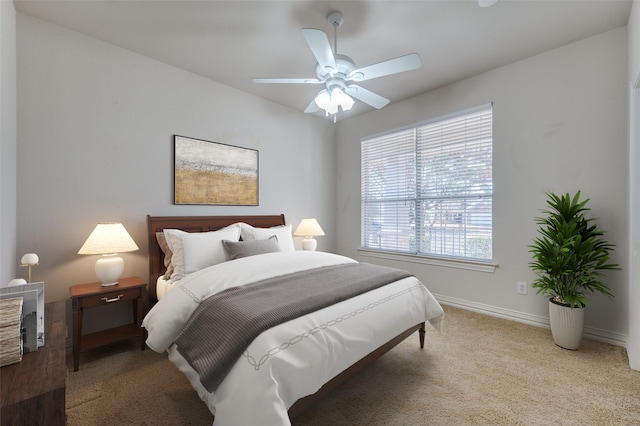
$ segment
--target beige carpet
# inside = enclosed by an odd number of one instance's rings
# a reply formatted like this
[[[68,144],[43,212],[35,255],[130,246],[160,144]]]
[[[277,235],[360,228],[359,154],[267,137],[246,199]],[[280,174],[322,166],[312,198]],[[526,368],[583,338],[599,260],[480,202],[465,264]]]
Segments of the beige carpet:
[[[442,335],[428,328],[426,348],[420,351],[417,336],[412,336],[295,421],[294,425],[624,425],[640,425],[640,372],[629,369],[625,348],[584,339],[579,351],[568,351],[553,345],[550,331],[445,306],[445,329]],[[67,425],[211,425],[212,417],[180,372],[160,353],[136,350],[136,341],[115,347],[83,353],[79,372],[70,370],[67,385]]]

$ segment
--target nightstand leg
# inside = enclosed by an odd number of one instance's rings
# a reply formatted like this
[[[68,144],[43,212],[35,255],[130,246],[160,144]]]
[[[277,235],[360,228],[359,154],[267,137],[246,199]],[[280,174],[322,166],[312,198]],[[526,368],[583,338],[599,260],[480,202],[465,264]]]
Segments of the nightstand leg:
[[[74,372],[78,371],[79,367],[80,342],[82,331],[82,322],[83,312],[81,308],[79,308],[77,299],[74,299],[72,305],[72,312],[73,334],[73,356]]]

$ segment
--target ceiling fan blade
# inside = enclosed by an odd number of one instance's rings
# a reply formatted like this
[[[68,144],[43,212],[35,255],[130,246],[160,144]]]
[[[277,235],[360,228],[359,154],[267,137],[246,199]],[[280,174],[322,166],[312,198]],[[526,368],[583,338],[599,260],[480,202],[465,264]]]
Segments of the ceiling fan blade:
[[[347,94],[377,109],[380,109],[387,105],[391,101],[385,98],[370,91],[360,86],[356,85],[348,85],[344,90]]]
[[[254,78],[251,80],[255,83],[286,83],[307,84],[318,84],[323,82],[319,80],[312,78]]]
[[[337,66],[329,41],[326,35],[323,31],[316,29],[303,29],[303,34],[317,61],[321,67],[332,74],[336,72]]]
[[[355,81],[361,81],[368,80],[392,74],[399,73],[419,68],[421,65],[421,61],[420,57],[417,53],[413,53],[407,55],[375,64],[352,71],[347,79]]]
[[[304,111],[304,113],[313,113],[318,111],[320,109],[315,101],[315,98],[314,98]]]

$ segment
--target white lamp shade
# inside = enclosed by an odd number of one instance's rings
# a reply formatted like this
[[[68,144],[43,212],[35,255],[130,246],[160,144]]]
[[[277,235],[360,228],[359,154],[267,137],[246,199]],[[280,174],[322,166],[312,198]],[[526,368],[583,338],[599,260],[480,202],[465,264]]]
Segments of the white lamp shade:
[[[353,99],[343,91],[339,88],[336,88],[332,91],[331,96],[332,101],[335,105],[339,105],[342,109],[344,111],[350,110],[354,103]]]
[[[294,232],[294,236],[303,236],[305,237],[322,236],[326,235],[315,218],[306,218],[308,219],[303,219],[299,225]]]
[[[121,223],[99,223],[95,228],[77,254],[84,254],[88,255],[95,254],[112,254],[135,251],[139,249],[124,227]]]
[[[101,282],[103,286],[109,286],[117,284],[120,277],[124,270],[124,260],[115,254],[119,253],[135,251],[139,248],[121,223],[100,223],[95,228],[77,254],[99,254],[104,255],[96,261],[95,269],[96,275]]]
[[[331,98],[327,89],[323,90],[316,96],[315,101],[318,106],[319,107],[325,110],[329,110],[329,105],[331,102]]]
[[[322,236],[326,235],[315,218],[306,218],[308,219],[303,219],[299,225],[294,232],[294,236],[301,236],[305,237],[302,242],[302,246],[303,250],[315,251],[317,247],[317,241],[312,237],[317,236]]]
[[[21,264],[24,265],[37,265],[39,261],[39,258],[37,254],[33,253],[26,253],[21,259]]]

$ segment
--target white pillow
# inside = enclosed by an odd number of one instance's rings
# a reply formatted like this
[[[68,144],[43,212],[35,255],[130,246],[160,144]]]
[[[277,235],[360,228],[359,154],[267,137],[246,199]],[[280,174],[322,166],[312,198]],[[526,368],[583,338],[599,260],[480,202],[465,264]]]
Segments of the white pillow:
[[[271,228],[259,228],[253,227],[245,223],[240,223],[242,240],[246,241],[265,240],[275,235],[277,239],[281,251],[295,251],[295,248],[291,231],[292,227],[291,224],[273,227]]]
[[[222,240],[238,241],[240,236],[240,228],[235,224],[217,231],[197,233],[190,233],[179,230],[171,229],[165,229],[164,232],[168,245],[172,252],[172,262],[174,269],[171,279],[175,281],[179,280],[188,274],[207,267],[226,261],[227,257],[226,253],[222,244]]]

